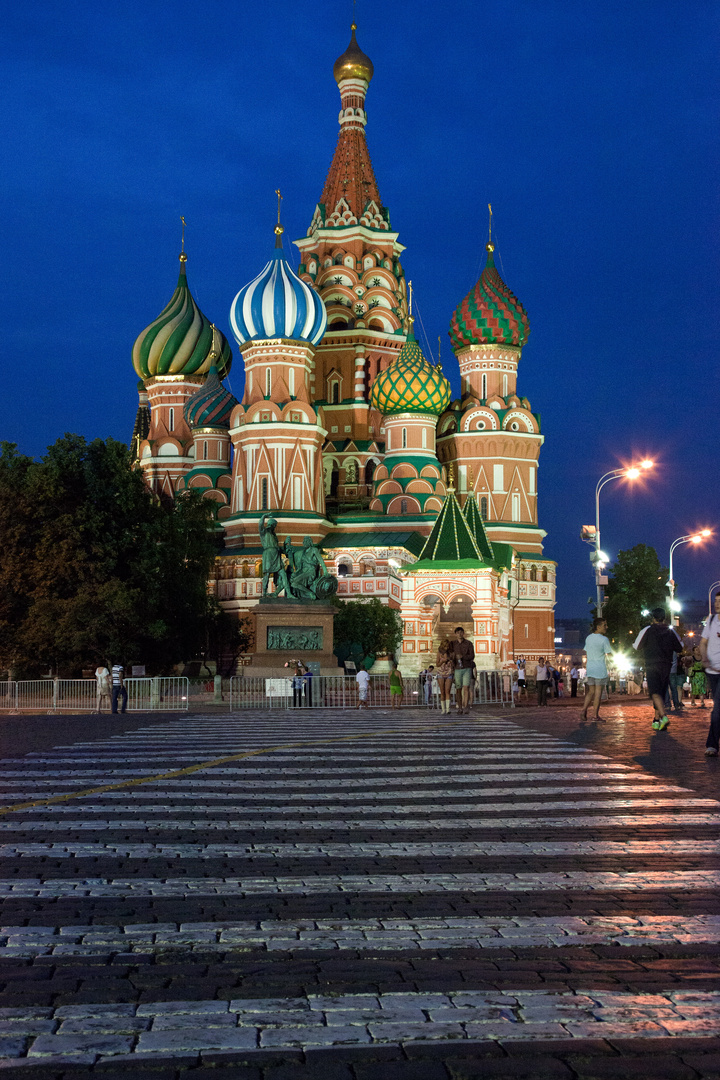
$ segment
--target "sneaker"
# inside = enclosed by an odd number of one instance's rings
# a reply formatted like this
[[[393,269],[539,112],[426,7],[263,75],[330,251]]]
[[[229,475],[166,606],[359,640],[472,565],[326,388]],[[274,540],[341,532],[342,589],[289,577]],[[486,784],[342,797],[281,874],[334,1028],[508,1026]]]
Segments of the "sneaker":
[[[658,727],[659,730],[665,730],[669,725],[669,720],[667,715],[660,720]]]
[[[705,756],[711,757],[718,756],[718,750],[712,747],[707,747],[705,751]]]
[[[660,728],[660,721],[658,720],[654,720],[652,724],[652,728],[655,730],[659,730]]]

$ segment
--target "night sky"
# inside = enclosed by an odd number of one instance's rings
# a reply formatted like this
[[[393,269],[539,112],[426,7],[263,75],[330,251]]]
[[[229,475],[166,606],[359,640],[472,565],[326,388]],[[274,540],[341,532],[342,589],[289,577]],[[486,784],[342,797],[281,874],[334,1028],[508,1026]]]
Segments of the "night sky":
[[[715,0],[446,1],[358,0],[358,42],[376,65],[368,96],[368,142],[382,198],[406,251],[402,262],[415,290],[418,337],[435,360],[441,335],[443,364],[457,394],[460,382],[446,332],[452,312],[484,266],[488,201],[493,204],[497,269],[528,311],[532,332],[520,365],[519,390],[541,414],[546,442],[539,461],[540,522],[547,531],[546,553],[559,561],[558,616],[583,616],[593,589],[588,547],[579,542],[580,525],[594,521],[594,486],[602,472],[648,454],[659,464],[644,487],[608,484],[601,499],[602,547],[612,555],[641,541],[653,545],[666,563],[670,541],[704,524],[716,528],[717,540],[703,552],[686,545],[675,554],[678,597],[702,599],[720,571],[717,423],[718,407],[718,62],[720,10]],[[0,34],[0,127],[5,163],[0,179],[3,410],[0,435],[34,456],[66,431],[130,441],[137,401],[131,351],[134,339],[168,302],[177,279],[181,213],[187,220],[188,281],[199,306],[229,335],[228,310],[235,293],[262,268],[274,245],[275,188],[282,189],[286,241],[305,235],[336,145],[339,98],[331,67],[348,42],[353,6],[348,2],[127,1],[117,4],[31,2],[5,6]],[[238,397],[243,377],[237,362],[229,381]]]

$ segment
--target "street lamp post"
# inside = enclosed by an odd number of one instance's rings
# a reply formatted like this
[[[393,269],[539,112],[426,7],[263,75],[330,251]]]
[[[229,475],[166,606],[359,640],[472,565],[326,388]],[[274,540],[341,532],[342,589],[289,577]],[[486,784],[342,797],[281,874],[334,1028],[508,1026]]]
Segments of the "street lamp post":
[[[671,620],[674,625],[678,621],[676,613],[675,594],[675,583],[673,575],[673,555],[676,548],[684,544],[690,543],[697,544],[711,536],[711,531],[708,529],[704,529],[692,534],[688,534],[673,541],[670,547],[669,558],[669,577],[667,583],[669,590],[670,600],[669,604],[671,611]]]
[[[633,480],[639,477],[641,473],[653,467],[653,461],[646,459],[636,465],[612,470],[602,476],[596,485],[595,500],[595,523],[594,550],[590,557],[594,566],[596,585],[596,614],[599,618],[603,612],[603,587],[601,583],[602,571],[608,561],[608,557],[602,550],[600,544],[600,493],[603,487],[612,480],[624,478]]]

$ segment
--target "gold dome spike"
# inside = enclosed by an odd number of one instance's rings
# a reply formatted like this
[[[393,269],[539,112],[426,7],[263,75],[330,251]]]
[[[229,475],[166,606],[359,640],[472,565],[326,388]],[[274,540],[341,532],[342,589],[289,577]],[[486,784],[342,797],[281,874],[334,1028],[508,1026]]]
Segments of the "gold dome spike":
[[[277,223],[274,228],[274,232],[276,236],[276,247],[282,247],[282,242],[281,238],[285,228],[282,225],[280,220],[281,216],[281,208],[282,196],[279,188],[274,191],[278,198]]]
[[[345,51],[335,62],[333,69],[333,74],[337,83],[350,78],[359,78],[369,83],[373,77],[374,69],[372,62],[362,51],[358,45],[355,37],[356,25],[353,21],[351,28],[351,38],[349,46]]]
[[[486,246],[486,250],[491,253],[495,250],[495,246],[492,240],[492,208],[490,203],[488,203],[489,217],[489,237],[488,242]]]
[[[187,256],[184,249],[185,233],[186,223],[183,215],[180,219],[182,224],[181,247],[181,253],[179,257],[179,262],[183,263],[187,262]]]

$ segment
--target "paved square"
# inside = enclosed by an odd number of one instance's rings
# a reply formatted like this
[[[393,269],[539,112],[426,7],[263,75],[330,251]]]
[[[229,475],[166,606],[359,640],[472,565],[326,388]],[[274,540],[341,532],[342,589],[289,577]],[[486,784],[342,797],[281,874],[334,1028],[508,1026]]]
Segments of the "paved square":
[[[62,1078],[89,1072],[165,1076],[210,1071],[219,1078],[321,1075],[325,1077],[628,1076],[720,1076],[720,826],[717,761],[703,759],[704,717],[690,716],[655,735],[642,707],[609,708],[605,724],[581,725],[570,709],[484,711],[458,721],[419,710],[359,715],[348,711],[143,718],[96,730],[94,720],[2,719],[6,754],[0,763],[1,813],[0,1056],[8,1074]],[[22,722],[21,753],[12,756],[13,726]]]

